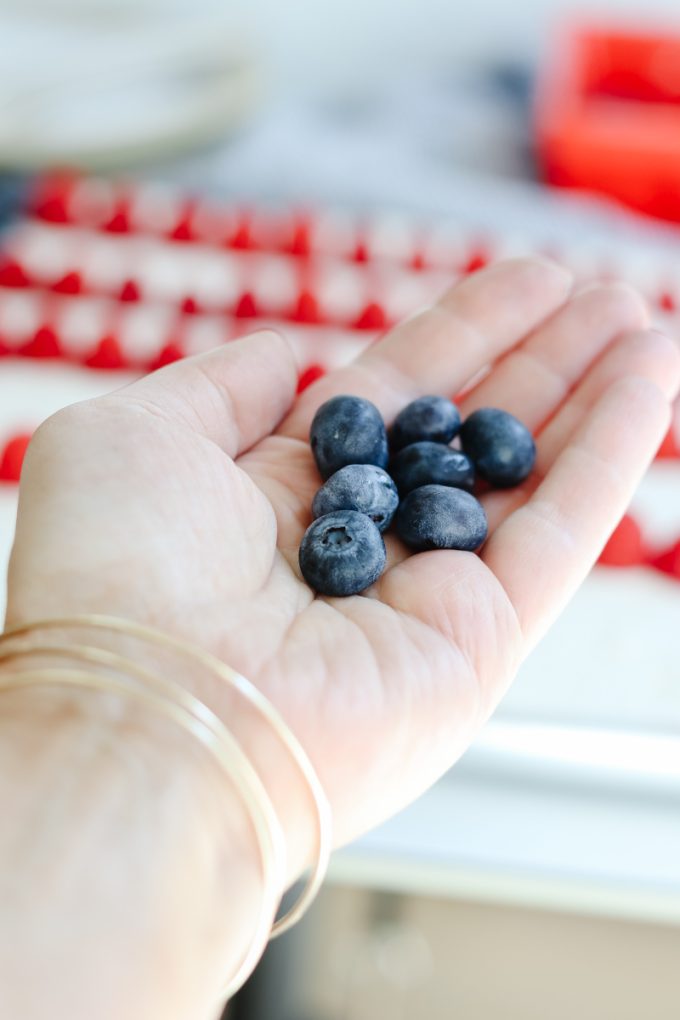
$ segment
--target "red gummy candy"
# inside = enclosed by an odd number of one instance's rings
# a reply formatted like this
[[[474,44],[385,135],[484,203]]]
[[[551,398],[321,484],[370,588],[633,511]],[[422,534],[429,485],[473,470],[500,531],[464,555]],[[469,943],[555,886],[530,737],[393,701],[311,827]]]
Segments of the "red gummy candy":
[[[171,341],[161,349],[148,365],[148,371],[153,371],[176,361],[180,360],[185,356],[183,350],[177,342]]]
[[[37,358],[41,359],[56,358],[62,356],[58,337],[54,329],[49,326],[41,326],[35,333],[29,342],[19,349],[18,353],[26,357]]]
[[[317,324],[321,322],[322,318],[320,314],[317,301],[313,294],[309,291],[303,289],[300,293],[291,317],[293,321],[311,324]]]
[[[53,223],[66,223],[70,220],[65,196],[61,195],[51,195],[38,202],[34,208],[34,214],[39,218],[45,221]]]
[[[14,437],[8,442],[4,449],[0,463],[0,480],[7,482],[19,482],[21,470],[26,450],[31,439],[31,436],[27,434],[22,434]]]
[[[84,359],[84,364],[91,368],[104,369],[117,369],[126,367],[126,362],[124,358],[117,339],[111,335],[106,335],[99,343],[93,352]]]
[[[656,454],[656,459],[675,459],[680,458],[680,447],[676,438],[674,427],[671,426]]]
[[[200,314],[200,308],[195,298],[191,296],[187,296],[182,302],[180,306],[180,310],[183,314],[192,315]]]
[[[311,246],[310,233],[308,224],[303,222],[296,225],[291,240],[283,249],[293,255],[303,257],[309,255],[311,250]]]
[[[641,531],[639,525],[630,515],[626,514],[622,519],[605,546],[599,558],[599,564],[616,567],[639,565],[645,561],[646,555]]]
[[[139,285],[134,280],[130,279],[124,282],[119,295],[119,300],[122,302],[136,302],[140,300],[141,295]]]
[[[68,207],[74,188],[77,184],[78,178],[76,173],[69,171],[59,171],[39,178],[33,192],[30,207],[33,214],[40,219],[53,223],[67,223],[71,219]]]
[[[195,240],[190,218],[188,216],[181,219],[170,233],[169,236],[171,240],[180,241],[190,241]]]
[[[235,231],[229,238],[228,243],[233,249],[246,250],[256,247],[252,235],[249,222],[243,219]]]
[[[353,328],[363,330],[380,330],[387,328],[387,318],[383,309],[378,303],[369,303],[357,318],[353,324]]]
[[[649,560],[650,565],[662,572],[680,579],[680,539],[673,546],[657,554]]]
[[[353,255],[353,260],[359,263],[368,263],[369,257],[367,245],[363,241],[359,241],[356,246]]]
[[[486,267],[489,262],[489,258],[486,252],[480,249],[472,251],[467,261],[462,268],[462,272],[466,274],[470,274]]]
[[[325,374],[325,370],[320,364],[312,364],[305,369],[300,375],[298,380],[297,391],[298,394],[302,392]]]
[[[130,231],[130,226],[128,214],[126,209],[118,209],[112,216],[102,227],[103,230],[110,233],[126,233]]]
[[[235,318],[252,318],[258,316],[258,311],[254,297],[251,292],[247,291],[242,294],[235,307],[234,314]]]
[[[58,293],[71,295],[75,295],[80,293],[82,289],[82,280],[78,272],[73,271],[67,273],[52,285],[52,290]]]
[[[12,261],[6,261],[0,268],[0,286],[15,288],[22,288],[30,285],[29,277],[19,263]]]
[[[661,293],[658,300],[659,307],[664,310],[671,312],[675,311],[676,305],[674,298],[669,292],[666,291]]]

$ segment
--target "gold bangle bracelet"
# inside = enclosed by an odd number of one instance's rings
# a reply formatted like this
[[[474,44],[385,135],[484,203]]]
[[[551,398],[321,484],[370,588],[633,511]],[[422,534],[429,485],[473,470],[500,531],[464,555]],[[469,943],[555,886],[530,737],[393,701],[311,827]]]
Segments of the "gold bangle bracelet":
[[[78,628],[119,633],[179,653],[210,671],[247,701],[270,726],[295,763],[307,786],[314,804],[317,823],[316,860],[306,885],[293,908],[271,928],[270,938],[274,938],[296,923],[316,896],[326,872],[332,844],[332,831],[330,807],[314,768],[299,742],[275,708],[255,685],[211,654],[183,640],[138,623],[104,615],[81,615],[68,618],[53,618],[16,626],[0,634],[0,660],[26,655],[48,654],[78,659],[127,673],[146,683],[154,685],[193,719],[213,727],[217,724],[219,734],[226,734],[225,746],[236,747],[257,779],[257,788],[271,809],[283,845],[283,836],[271,802],[247,757],[215,713],[178,683],[158,677],[127,659],[107,650],[87,645],[37,645],[20,649],[6,648],[8,642],[38,631]],[[260,920],[253,946],[223,993],[230,997],[249,975],[266,945],[267,937],[262,944]],[[105,681],[111,685],[105,689],[133,691],[128,685]],[[271,896],[277,896],[284,884],[279,880]],[[269,898],[265,897],[261,918],[269,907]],[[277,858],[283,868],[283,851]],[[154,699],[167,705],[165,698]],[[272,837],[272,843],[278,843],[277,837]],[[191,726],[180,723],[192,732]]]
[[[244,752],[218,718],[201,702],[185,691],[180,702],[174,690],[166,690],[166,696],[140,689],[122,681],[78,669],[41,668],[0,676],[0,693],[27,687],[57,685],[125,695],[135,699],[170,719],[199,741],[212,755],[232,783],[236,778],[239,792],[247,808],[259,845],[264,882],[264,889],[257,927],[249,948],[235,973],[220,992],[221,996],[229,998],[241,987],[252,973],[266,946],[284,876],[285,850],[283,834],[272,805],[256,773]],[[161,691],[166,683],[138,668],[133,670],[139,678],[152,681]],[[13,652],[0,654],[4,660],[35,653],[24,650]],[[111,656],[128,669],[132,666],[117,656]]]
[[[306,885],[297,902],[284,917],[275,922],[270,937],[275,938],[293,926],[303,915],[317,894],[327,871],[332,845],[332,827],[330,806],[312,764],[299,742],[273,705],[254,684],[211,654],[185,641],[139,623],[99,614],[73,616],[69,618],[52,618],[12,627],[0,636],[0,640],[22,636],[34,631],[44,629],[85,628],[122,633],[164,648],[173,649],[191,660],[197,661],[244,697],[269,724],[292,757],[309,789],[317,818],[317,835],[316,860]]]

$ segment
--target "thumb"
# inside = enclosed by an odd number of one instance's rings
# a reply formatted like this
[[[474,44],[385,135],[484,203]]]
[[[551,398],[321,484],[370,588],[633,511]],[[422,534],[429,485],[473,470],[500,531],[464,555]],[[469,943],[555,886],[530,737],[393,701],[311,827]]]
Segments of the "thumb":
[[[281,334],[271,330],[263,330],[205,353],[184,359],[164,367],[119,391],[119,396],[134,400],[155,413],[176,422],[181,422],[215,442],[231,457],[241,454],[273,430],[291,408],[296,394],[298,368],[291,346]]]

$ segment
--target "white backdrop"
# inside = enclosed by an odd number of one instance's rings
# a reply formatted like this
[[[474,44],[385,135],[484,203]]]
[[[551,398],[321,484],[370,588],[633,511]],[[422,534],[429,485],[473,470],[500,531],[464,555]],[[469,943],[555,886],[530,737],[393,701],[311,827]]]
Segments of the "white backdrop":
[[[576,4],[571,0],[472,0],[466,3],[452,0],[274,0],[250,0],[242,6],[271,58],[278,82],[285,87],[356,88],[386,74],[398,73],[406,68],[420,70],[435,65],[445,69],[455,63],[475,63],[487,57],[535,57],[557,25],[585,10],[591,18],[626,20],[636,25],[671,25],[680,30],[680,15],[677,0],[596,0],[589,4]]]

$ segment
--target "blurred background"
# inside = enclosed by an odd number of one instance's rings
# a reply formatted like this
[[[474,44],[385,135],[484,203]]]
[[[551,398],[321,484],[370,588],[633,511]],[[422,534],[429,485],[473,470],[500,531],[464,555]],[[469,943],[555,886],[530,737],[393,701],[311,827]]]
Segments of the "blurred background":
[[[0,0],[0,559],[5,563],[12,540],[21,459],[32,430],[59,406],[113,388],[155,366],[241,335],[265,321],[287,331],[300,359],[300,387],[356,354],[394,320],[433,299],[450,281],[504,255],[541,251],[570,264],[580,280],[624,279],[643,290],[659,326],[678,336],[680,296],[680,21],[675,0],[598,0],[580,8],[566,0],[480,0],[472,4],[375,0],[249,0]],[[677,634],[680,605],[680,437],[674,425],[622,523],[577,599],[529,661],[494,719],[462,761],[417,804],[335,857],[325,890],[303,924],[273,945],[228,1014],[231,1020],[401,1020],[416,1014],[435,1020],[635,1020],[680,1018],[680,675]]]

